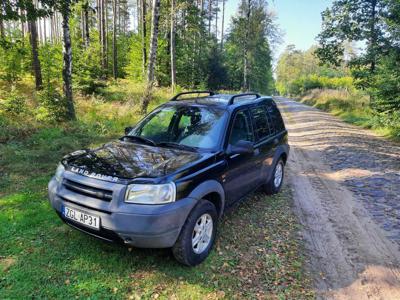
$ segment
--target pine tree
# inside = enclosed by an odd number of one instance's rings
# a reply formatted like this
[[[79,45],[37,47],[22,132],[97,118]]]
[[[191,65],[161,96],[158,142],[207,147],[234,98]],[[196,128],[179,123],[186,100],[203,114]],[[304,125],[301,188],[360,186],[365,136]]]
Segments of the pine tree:
[[[141,109],[142,113],[146,113],[152,94],[154,83],[155,68],[157,52],[158,42],[159,26],[160,0],[153,0],[152,15],[152,24],[151,31],[150,44],[149,61],[147,69],[147,86],[142,100]]]

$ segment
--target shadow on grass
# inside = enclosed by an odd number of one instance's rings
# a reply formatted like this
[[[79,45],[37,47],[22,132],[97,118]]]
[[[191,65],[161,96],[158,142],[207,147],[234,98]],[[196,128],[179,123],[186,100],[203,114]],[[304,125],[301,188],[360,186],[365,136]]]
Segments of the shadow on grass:
[[[175,296],[179,298],[220,298],[225,295],[229,297],[254,297],[258,295],[284,295],[289,296],[304,295],[306,283],[301,271],[301,257],[298,253],[298,244],[294,234],[296,224],[290,211],[290,191],[286,188],[282,195],[266,198],[263,194],[257,193],[228,213],[221,223],[216,245],[209,258],[202,264],[194,268],[183,266],[175,261],[169,249],[130,249],[120,245],[103,242],[72,229],[61,222],[44,198],[45,194],[14,194],[1,199],[0,233],[1,243],[5,245],[0,256],[15,259],[14,265],[1,277],[0,288],[4,296],[11,298],[43,297],[48,298],[79,297],[109,298],[134,297],[149,298],[161,295],[168,297]]]

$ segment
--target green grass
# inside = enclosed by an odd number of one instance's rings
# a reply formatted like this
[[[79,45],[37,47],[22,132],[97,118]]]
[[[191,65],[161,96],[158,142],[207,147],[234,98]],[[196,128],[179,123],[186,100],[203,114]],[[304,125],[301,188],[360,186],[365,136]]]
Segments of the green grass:
[[[380,135],[400,142],[400,122],[388,118],[384,115],[380,115],[374,112],[369,106],[369,97],[364,93],[356,91],[350,92],[343,90],[316,89],[310,91],[299,99],[302,102],[309,105],[331,113],[334,115],[339,117],[346,122],[365,128],[371,129]]]
[[[286,186],[282,193],[272,198],[259,193],[255,194],[226,215],[220,224],[216,245],[209,258],[197,268],[189,268],[178,264],[173,258],[169,250],[129,249],[118,245],[108,244],[74,230],[61,222],[47,201],[47,183],[54,172],[58,161],[63,155],[75,150],[100,144],[121,135],[124,127],[135,123],[141,117],[136,112],[127,110],[123,101],[91,99],[78,99],[79,121],[59,125],[32,123],[35,127],[16,135],[7,131],[7,136],[12,137],[0,146],[0,299],[52,298],[127,299],[199,299],[242,298],[307,299],[313,298],[308,275],[304,273],[301,245],[296,235],[298,228],[297,221],[291,211],[292,199],[290,188]]]

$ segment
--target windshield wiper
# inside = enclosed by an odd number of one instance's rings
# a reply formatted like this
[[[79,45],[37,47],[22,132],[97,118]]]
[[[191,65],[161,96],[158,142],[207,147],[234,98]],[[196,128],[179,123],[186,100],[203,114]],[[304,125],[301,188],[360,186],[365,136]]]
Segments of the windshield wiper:
[[[156,145],[158,146],[162,146],[176,148],[184,150],[193,151],[197,151],[198,148],[196,147],[185,145],[173,142],[161,142]]]
[[[158,146],[157,145],[153,140],[140,136],[126,135],[122,137],[121,140],[124,140],[125,138],[130,139],[134,139],[141,142],[154,146]]]

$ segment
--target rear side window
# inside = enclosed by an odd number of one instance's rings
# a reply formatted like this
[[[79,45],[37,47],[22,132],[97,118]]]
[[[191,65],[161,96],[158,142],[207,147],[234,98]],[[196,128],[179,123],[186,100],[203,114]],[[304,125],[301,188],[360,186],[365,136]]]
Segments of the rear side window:
[[[235,119],[232,128],[229,140],[229,144],[234,145],[235,145],[241,140],[253,142],[253,134],[251,126],[251,120],[247,111],[240,111],[236,114]]]
[[[283,120],[279,110],[278,109],[275,104],[267,104],[267,110],[269,115],[271,119],[271,124],[275,129],[275,130],[277,133],[282,131],[286,129],[285,128]]]
[[[254,129],[258,140],[265,138],[271,135],[272,131],[269,125],[268,120],[267,114],[265,106],[259,106],[261,107],[256,107],[251,109],[252,117],[253,115],[254,125]]]

